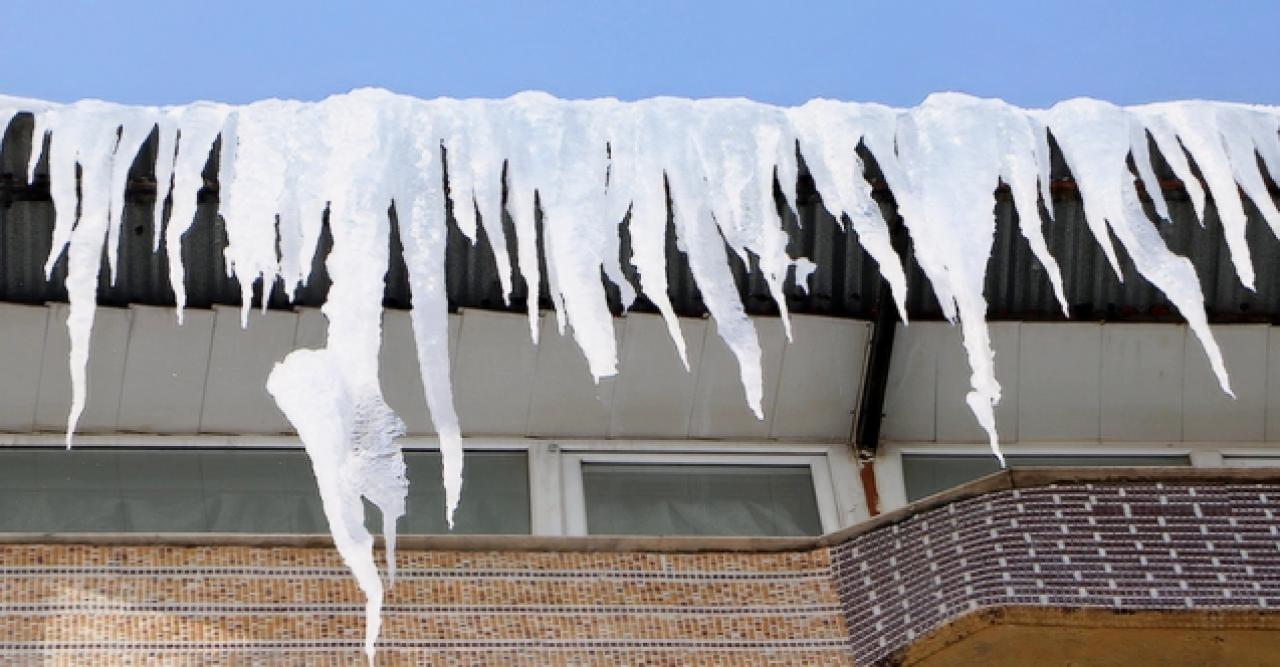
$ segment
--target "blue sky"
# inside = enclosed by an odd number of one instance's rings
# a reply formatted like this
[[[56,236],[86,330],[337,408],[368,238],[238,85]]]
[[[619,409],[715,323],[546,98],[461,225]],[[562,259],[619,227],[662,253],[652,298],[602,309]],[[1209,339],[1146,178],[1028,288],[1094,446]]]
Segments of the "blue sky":
[[[536,88],[564,97],[741,96],[785,105],[820,96],[912,106],[932,91],[957,90],[1036,107],[1083,94],[1126,104],[1189,97],[1280,104],[1280,2],[1273,0],[1222,1],[1176,0],[1032,0],[1010,1],[848,0],[843,2],[608,0],[572,2],[433,0],[390,2],[260,0],[137,2],[9,0],[0,19],[0,92],[63,101],[94,97],[129,103],[169,104],[205,99],[239,103],[267,97],[315,99],[361,86],[378,86],[421,97],[498,97]]]

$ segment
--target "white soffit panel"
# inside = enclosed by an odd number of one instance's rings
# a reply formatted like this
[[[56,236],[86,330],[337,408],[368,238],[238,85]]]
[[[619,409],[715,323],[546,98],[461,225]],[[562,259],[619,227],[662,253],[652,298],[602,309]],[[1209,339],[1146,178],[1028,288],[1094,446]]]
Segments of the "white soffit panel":
[[[132,309],[97,307],[91,335],[86,387],[86,406],[77,426],[77,432],[112,432],[116,430],[131,326]],[[69,335],[65,325],[69,309],[68,303],[49,304],[49,327],[45,338],[35,428],[40,431],[62,431],[66,429],[72,394],[69,366]]]
[[[1236,400],[1222,392],[1198,340],[1192,335],[1185,336],[1185,366],[1183,400],[1183,438],[1188,441],[1256,442],[1265,439],[1265,418],[1268,347],[1271,328],[1267,325],[1229,325],[1212,327],[1212,331],[1221,349]]]
[[[793,340],[784,350],[771,437],[778,439],[818,439],[844,442],[850,439],[861,385],[871,325],[863,321],[798,316],[792,318]]]
[[[1182,441],[1182,405],[1184,350],[1187,328],[1182,325],[1158,324],[1107,324],[1102,327],[1101,392],[1101,436],[1104,441]]]
[[[1089,323],[1024,323],[1021,327],[1019,373],[1019,438],[1021,442],[1046,441],[1096,441],[1100,434],[1100,401],[1101,325]]]
[[[132,306],[133,314],[117,426],[120,430],[162,433],[192,433],[198,430],[209,358],[214,317],[213,311],[188,309],[184,313],[184,324],[179,328],[173,309],[141,306]]]
[[[568,331],[563,336],[558,332],[554,314],[545,312],[540,319],[540,332],[532,396],[530,404],[528,436],[600,436],[608,433],[613,398],[614,380],[609,378],[602,379],[598,385],[593,380],[584,357]],[[615,320],[615,337],[621,350],[622,326]]]
[[[247,328],[241,328],[239,307],[214,307],[215,317],[209,367],[200,426],[201,432],[224,433],[279,433],[291,431],[290,426],[267,391],[265,385],[272,368],[292,350],[298,322],[297,314],[286,311],[250,312]]]
[[[5,342],[0,348],[0,376],[5,384],[5,389],[0,394],[0,430],[22,432],[31,430],[35,420],[44,343],[47,328],[50,323],[49,310],[42,306],[3,304],[0,308],[0,340]]]
[[[702,354],[697,375],[697,385],[690,425],[690,437],[708,438],[766,439],[771,431],[778,394],[778,384],[786,342],[781,320],[777,318],[759,318],[753,320],[761,346],[763,357],[763,392],[764,420],[758,420],[747,405],[736,358],[720,337],[713,320],[708,320]]]
[[[524,435],[527,427],[534,373],[537,360],[537,350],[530,337],[527,315],[479,310],[464,310],[461,314],[461,325],[452,372],[455,391],[455,401],[461,426],[465,434],[508,435]]]
[[[971,388],[970,379],[972,372],[963,347],[960,328],[947,325],[942,328],[938,344],[936,403],[936,438],[938,442],[957,443],[985,443],[989,440],[965,400]],[[995,357],[996,377],[1002,388],[1000,403],[995,408],[998,434],[1002,442],[1017,442],[1018,436],[1020,322],[993,322],[989,326]]]
[[[379,378],[385,401],[404,422],[407,434],[430,434],[434,433],[425,399],[411,323],[408,311],[384,310],[382,321],[382,343],[379,356]]]
[[[704,319],[681,319],[679,323],[685,340],[690,370],[685,370],[661,315],[633,313],[621,320],[625,331],[620,352],[619,372],[615,381],[609,434],[616,437],[687,437],[688,433],[707,326]]]
[[[1280,327],[1271,326],[1269,330],[1268,347],[1268,364],[1266,418],[1265,432],[1266,440],[1270,442],[1280,441]]]
[[[881,438],[904,442],[930,442],[935,440],[936,393],[937,385],[937,359],[941,342],[949,336],[951,325],[944,322],[918,322],[905,326],[898,323],[895,334],[885,398],[881,428]]]
[[[320,349],[326,345],[327,337],[327,320],[319,309],[311,308],[297,310],[297,321],[295,337],[293,344],[294,349]]]

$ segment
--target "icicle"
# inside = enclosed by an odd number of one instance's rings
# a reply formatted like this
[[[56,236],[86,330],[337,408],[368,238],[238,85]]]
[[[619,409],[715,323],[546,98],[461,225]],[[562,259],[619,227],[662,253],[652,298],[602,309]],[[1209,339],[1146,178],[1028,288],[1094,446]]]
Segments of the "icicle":
[[[171,124],[178,132],[176,153],[173,159],[172,187],[170,215],[164,234],[165,248],[169,269],[169,281],[175,296],[177,321],[181,325],[186,302],[185,271],[181,249],[182,238],[194,223],[198,203],[197,196],[204,184],[202,174],[210,155],[212,146],[222,129],[228,110],[226,106],[204,103],[166,110],[162,126]]]
[[[1019,229],[1033,253],[1047,273],[1055,296],[1065,317],[1070,316],[1060,268],[1049,250],[1041,229],[1038,201],[1038,192],[1047,201],[1051,200],[1047,167],[1049,159],[1046,130],[1041,123],[1006,106],[993,115],[992,121],[1006,142],[1000,176],[1009,185],[1019,220]]]
[[[606,110],[611,103],[561,103],[544,94],[523,93],[504,103],[505,120],[513,132],[508,170],[510,194],[523,191],[531,202],[531,190],[537,190],[542,216],[543,241],[549,286],[561,331],[568,323],[595,380],[616,374],[617,354],[613,323],[600,277],[607,251],[605,210],[606,134],[590,113]],[[532,210],[522,213],[513,212],[513,218],[525,218],[516,224],[523,245],[533,231]],[[523,201],[512,195],[511,201]]]
[[[848,216],[860,244],[877,263],[882,276],[888,282],[901,319],[904,323],[908,321],[906,306],[907,280],[900,258],[893,249],[889,230],[878,203],[873,199],[871,186],[863,176],[864,166],[855,149],[863,140],[868,118],[877,115],[892,119],[897,113],[879,105],[864,105],[823,100],[815,100],[790,111],[789,115],[799,139],[800,149],[815,185],[830,213],[839,220],[842,213]],[[890,142],[884,157],[895,160]]]
[[[782,171],[795,174],[795,137],[790,131],[784,112],[776,108],[740,100],[710,100],[700,105],[695,114],[686,114],[690,121],[688,140],[692,145],[692,156],[701,170],[707,191],[704,201],[727,245],[735,251],[743,263],[749,265],[748,253],[756,256],[762,276],[779,311],[787,338],[791,338],[788,310],[782,288],[792,262],[786,251],[788,237],[782,229],[774,198],[774,173],[777,165],[784,165]]]
[[[433,116],[409,105],[402,111],[405,134],[396,144],[401,151],[390,162],[401,166],[387,175],[391,184],[412,296],[411,318],[424,392],[439,442],[442,458],[442,480],[446,498],[445,517],[451,529],[454,525],[454,515],[460,500],[463,477],[463,453],[460,427],[454,406],[449,361],[448,296],[444,284],[447,232],[440,138],[432,123]],[[440,114],[441,121],[448,120],[448,115]]]
[[[1240,281],[1247,289],[1254,290],[1254,271],[1246,235],[1246,214],[1238,193],[1242,189],[1258,207],[1275,235],[1280,236],[1280,214],[1268,191],[1255,157],[1255,150],[1264,155],[1280,155],[1280,141],[1276,135],[1275,116],[1249,107],[1198,102],[1152,105],[1136,109],[1134,113],[1144,121],[1160,128],[1165,136],[1175,134],[1176,142],[1166,139],[1170,146],[1161,145],[1162,153],[1180,152],[1177,142],[1191,154],[1212,193],[1228,246]],[[1202,211],[1203,194],[1197,204],[1197,212]],[[1135,147],[1135,163],[1142,164]],[[1179,174],[1185,182],[1196,178]],[[1280,164],[1269,167],[1275,170]]]
[[[403,424],[385,404],[378,381],[378,351],[380,347],[383,281],[389,256],[390,175],[397,171],[388,156],[398,137],[386,131],[397,126],[398,116],[385,117],[382,108],[396,100],[378,91],[360,91],[330,99],[305,112],[294,110],[293,123],[280,125],[279,131],[292,134],[293,146],[309,147],[290,157],[301,166],[290,175],[306,185],[305,193],[322,192],[328,195],[330,228],[335,242],[325,264],[332,282],[323,311],[329,323],[326,349],[294,351],[272,371],[267,387],[298,432],[313,464],[337,550],[355,575],[367,599],[365,649],[371,664],[379,628],[383,591],[372,555],[372,538],[364,526],[361,495],[377,506],[382,515],[388,562],[393,563],[397,519],[403,514],[407,489],[403,457],[394,439],[403,432]],[[239,163],[247,155],[237,151],[230,166],[233,178],[247,181],[226,185],[249,201],[274,203],[277,175]],[[258,193],[249,186],[259,179],[266,179],[265,189]],[[313,209],[315,202],[301,201],[301,210]],[[256,138],[241,145],[255,146]],[[259,225],[274,227],[269,219]]]
[[[897,132],[898,162],[903,167],[904,189],[895,193],[901,213],[913,239],[917,258],[941,298],[946,293],[954,299],[972,372],[970,379],[972,390],[965,399],[988,436],[992,450],[1002,463],[993,407],[1000,401],[1001,389],[995,377],[994,356],[985,319],[987,305],[982,292],[995,231],[994,190],[1001,177],[1010,182],[1021,217],[1039,221],[1032,183],[1039,177],[1032,130],[1019,111],[1003,103],[955,94],[931,95],[921,106],[900,117]]]
[[[233,113],[234,134],[224,135],[223,153],[234,157],[222,167],[233,169],[232,178],[222,182],[220,211],[224,219],[227,242],[225,252],[228,274],[237,277],[241,290],[241,324],[247,326],[248,313],[252,306],[255,282],[261,281],[262,298],[265,303],[280,271],[277,249],[276,215],[282,210],[289,184],[287,179],[295,170],[308,168],[297,163],[297,155],[306,153],[305,147],[290,144],[285,138],[294,136],[292,124],[302,113],[302,103],[271,100],[248,105]],[[285,234],[288,254],[294,259],[293,234]]]
[[[155,199],[153,206],[153,230],[152,251],[158,253],[163,234],[164,212],[164,204],[170,193],[176,157],[177,143],[177,127],[168,116],[161,114],[157,120],[156,130],[157,138],[156,162],[154,167],[156,188]]]
[[[449,147],[448,168],[454,215],[463,231],[473,226],[477,210],[497,267],[504,304],[508,304],[513,287],[513,274],[503,222],[501,176],[505,152],[495,137],[496,129],[487,119],[486,102],[472,100],[451,104],[456,107],[451,113],[440,116],[453,119],[452,127],[444,134],[443,144]]]
[[[1095,235],[1098,239],[1108,238],[1108,227],[1128,252],[1138,272],[1163,291],[1175,305],[1200,340],[1223,391],[1233,395],[1221,353],[1209,329],[1199,280],[1191,261],[1169,251],[1158,231],[1143,213],[1132,175],[1128,171],[1126,161],[1136,137],[1131,124],[1141,122],[1128,111],[1103,102],[1080,99],[1056,104],[1047,114],[1048,123],[1076,180],[1090,224],[1103,226]]]
[[[716,322],[717,329],[737,360],[748,405],[758,419],[763,419],[763,378],[759,340],[754,326],[746,316],[725,252],[725,240],[715,221],[709,191],[720,188],[720,184],[710,183],[704,161],[706,154],[691,145],[695,134],[700,129],[694,104],[686,100],[662,99],[640,103],[634,113],[643,114],[648,150],[656,151],[667,175],[677,236],[687,254],[690,268],[708,310]]]
[[[123,208],[123,191],[128,169],[154,121],[148,110],[126,108],[95,101],[87,101],[72,105],[47,108],[36,112],[36,126],[42,133],[33,135],[31,173],[39,157],[37,146],[46,131],[50,133],[49,154],[50,190],[55,210],[53,242],[45,267],[46,276],[51,276],[54,267],[65,249],[67,254],[67,276],[65,281],[69,303],[67,324],[70,340],[69,365],[72,384],[72,399],[65,442],[69,448],[86,400],[86,372],[102,254],[105,240],[116,236],[110,232],[113,220],[118,226]]]
[[[609,139],[611,155],[606,219],[620,223],[628,214],[632,254],[630,262],[638,273],[641,291],[655,306],[664,319],[670,337],[685,369],[690,370],[686,343],[668,293],[666,241],[668,218],[667,198],[662,163],[653,152],[648,150],[648,136],[641,115],[615,109]]]

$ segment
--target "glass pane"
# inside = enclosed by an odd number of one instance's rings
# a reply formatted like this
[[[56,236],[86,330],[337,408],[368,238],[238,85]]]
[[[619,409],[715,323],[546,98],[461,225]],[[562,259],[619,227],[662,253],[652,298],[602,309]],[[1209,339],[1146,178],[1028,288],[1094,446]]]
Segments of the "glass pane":
[[[1000,470],[999,462],[991,455],[956,455],[904,454],[902,458],[904,479],[908,501],[913,501],[963,484]],[[1111,455],[1010,455],[1006,457],[1010,466],[1017,467],[1136,467],[1159,466],[1189,466],[1190,462],[1188,456],[1163,456],[1157,455],[1135,456]]]
[[[328,528],[309,461],[303,450],[247,450],[32,449],[0,448],[0,532],[175,532],[326,533]],[[464,497],[457,516],[458,532],[489,533],[528,533],[530,529],[527,460],[523,452],[468,452]],[[410,515],[400,520],[400,533],[445,532],[440,457],[436,452],[405,452],[411,483],[408,505]]]
[[[589,534],[784,536],[817,535],[822,533],[810,466],[800,466],[641,464],[583,463],[582,476]]]
[[[527,454],[522,452],[468,452],[465,459],[461,502],[456,512],[454,534],[527,534],[531,532]],[[407,473],[410,483],[406,516],[401,519],[398,528],[400,534],[441,534],[449,532],[444,513],[445,508],[441,455],[437,452],[406,452]],[[368,521],[370,528],[381,528],[379,519]]]

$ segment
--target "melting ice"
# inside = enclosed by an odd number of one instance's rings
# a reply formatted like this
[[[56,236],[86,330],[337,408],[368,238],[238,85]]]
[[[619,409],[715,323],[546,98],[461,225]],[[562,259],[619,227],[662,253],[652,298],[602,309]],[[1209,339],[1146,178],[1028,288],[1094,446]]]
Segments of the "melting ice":
[[[246,318],[257,283],[265,294],[279,280],[289,295],[306,283],[326,215],[334,242],[325,264],[332,283],[323,311],[330,325],[325,349],[293,351],[272,373],[267,387],[300,435],[313,464],[335,545],[368,597],[366,648],[372,657],[383,594],[360,499],[367,498],[383,512],[388,571],[394,575],[395,520],[403,514],[407,481],[395,438],[403,428],[380,394],[378,379],[381,302],[391,223],[399,227],[412,291],[412,323],[427,403],[440,440],[449,520],[462,492],[462,448],[449,375],[444,259],[448,205],[461,232],[474,242],[482,226],[498,267],[505,299],[518,277],[534,292],[546,280],[560,329],[571,331],[597,380],[617,372],[617,352],[603,279],[616,285],[626,305],[640,292],[664,315],[678,356],[688,359],[667,291],[665,235],[669,217],[715,326],[737,359],[746,402],[762,416],[761,348],[732,278],[728,253],[758,265],[789,331],[782,287],[789,278],[803,285],[814,264],[790,253],[774,196],[776,182],[790,208],[801,156],[830,212],[849,225],[879,268],[905,321],[906,275],[856,149],[873,155],[904,219],[916,256],[947,318],[960,325],[972,373],[967,401],[999,457],[994,408],[1000,399],[982,292],[995,229],[993,193],[1000,182],[1009,187],[1027,244],[1043,266],[1065,314],[1062,275],[1041,234],[1041,208],[1053,216],[1049,187],[1049,135],[1054,137],[1079,186],[1089,227],[1118,276],[1115,236],[1141,275],[1165,292],[1196,333],[1224,391],[1231,392],[1226,369],[1207,322],[1195,267],[1168,249],[1138,200],[1137,179],[1143,180],[1159,218],[1170,217],[1155,179],[1150,144],[1155,144],[1203,217],[1206,196],[1193,164],[1214,198],[1237,275],[1252,290],[1253,264],[1245,238],[1244,192],[1278,235],[1280,214],[1267,190],[1263,169],[1280,179],[1280,108],[1194,101],[1124,108],[1093,100],[1071,100],[1042,111],[956,94],[936,94],[914,109],[820,100],[787,110],[743,100],[562,101],[536,92],[501,100],[422,100],[362,89],[315,103],[270,100],[243,106],[200,103],[176,107],[127,107],[92,100],[68,105],[0,96],[0,122],[25,111],[35,118],[28,180],[45,154],[56,218],[46,272],[66,253],[73,399],[68,421],[68,444],[85,402],[85,374],[102,252],[114,277],[127,174],[145,140],[157,134],[156,249],[162,222],[179,322],[185,302],[182,239],[192,223],[203,170],[213,146],[220,146],[218,175],[228,269],[241,283]],[[637,286],[627,281],[619,251],[624,218],[629,226]],[[503,226],[504,196],[515,237],[512,258]],[[543,228],[546,275],[539,275],[538,215]],[[530,335],[537,341],[536,299],[529,299]]]

